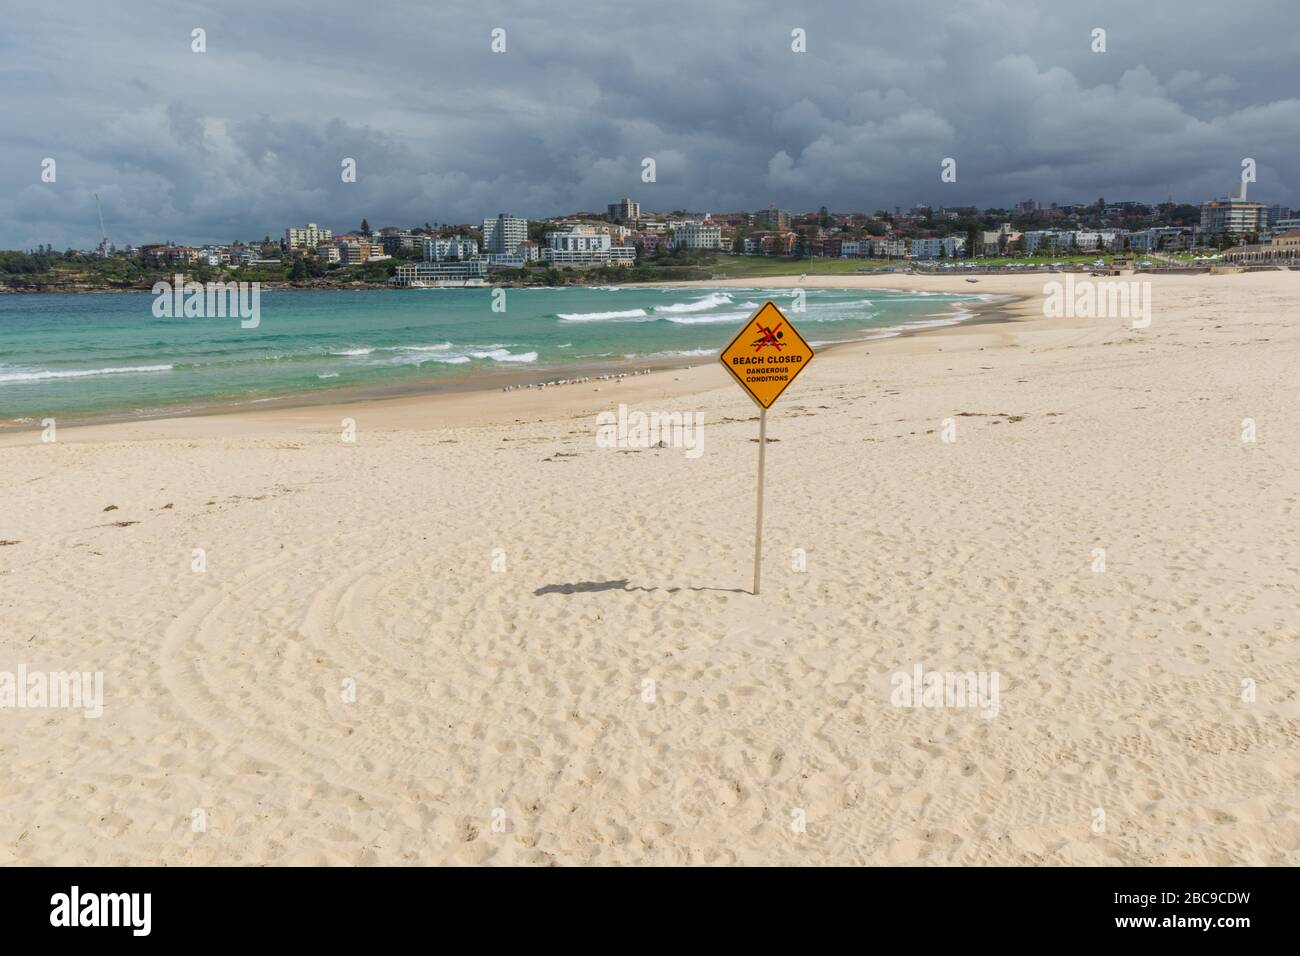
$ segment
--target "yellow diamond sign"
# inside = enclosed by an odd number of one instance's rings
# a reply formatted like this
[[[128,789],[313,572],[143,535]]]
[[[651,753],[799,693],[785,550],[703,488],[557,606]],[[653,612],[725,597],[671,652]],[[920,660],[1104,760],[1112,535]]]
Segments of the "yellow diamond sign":
[[[812,349],[774,303],[768,301],[763,304],[720,355],[720,361],[757,403],[764,409],[769,408],[810,361],[814,354]]]

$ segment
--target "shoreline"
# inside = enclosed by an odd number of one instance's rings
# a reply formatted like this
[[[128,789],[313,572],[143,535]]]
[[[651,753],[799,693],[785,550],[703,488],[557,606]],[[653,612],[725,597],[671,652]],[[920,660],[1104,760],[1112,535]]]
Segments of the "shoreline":
[[[218,400],[209,403],[136,412],[112,411],[57,419],[59,430],[225,416],[418,399],[436,400],[459,396],[521,391],[536,394],[539,380],[547,385],[542,391],[586,385],[599,390],[600,386],[617,384],[617,380],[644,375],[651,380],[666,372],[685,371],[716,364],[717,354],[687,358],[683,356],[643,357],[542,366],[534,368],[484,369],[460,378],[430,379],[418,382],[345,386],[250,399]],[[953,307],[970,314],[947,322],[883,327],[862,338],[830,343],[815,348],[819,357],[853,345],[914,337],[960,327],[1014,321],[1010,309],[1027,297],[1021,294],[992,292],[973,293],[1006,296],[995,302],[952,303]],[[630,288],[669,286],[698,287],[747,287],[748,277],[743,280],[685,280],[678,282],[627,283]],[[862,286],[837,282],[838,276],[825,276],[799,282],[795,287],[851,290]],[[23,422],[0,423],[0,436],[41,431],[39,419]],[[769,277],[790,280],[798,277]]]

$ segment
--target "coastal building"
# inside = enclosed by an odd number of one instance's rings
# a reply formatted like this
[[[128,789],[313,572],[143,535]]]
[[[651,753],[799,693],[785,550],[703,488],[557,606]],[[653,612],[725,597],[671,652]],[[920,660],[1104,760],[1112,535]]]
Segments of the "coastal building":
[[[769,254],[780,256],[793,256],[798,239],[797,233],[791,232],[783,232],[768,237],[764,242],[764,251]]]
[[[474,240],[458,237],[423,237],[422,242],[423,258],[427,261],[436,261],[470,259],[479,255],[478,243]],[[508,253],[491,249],[487,251],[510,255],[515,254],[517,248],[511,248]]]
[[[142,246],[139,253],[145,261],[157,264],[170,263],[177,263],[194,264],[199,262],[202,251],[198,248],[186,246],[178,246],[171,243],[165,244],[151,244]]]
[[[867,254],[872,257],[881,258],[903,258],[907,253],[908,245],[905,239],[873,238],[867,241]]]
[[[950,236],[949,237],[912,239],[911,244],[911,254],[913,258],[955,258],[963,253],[965,246],[965,238]]]
[[[389,280],[392,285],[409,286],[418,283],[463,282],[483,279],[487,275],[488,260],[484,257],[463,260],[432,262],[407,262],[397,265],[395,275]]]
[[[1063,252],[1069,249],[1074,234],[1068,231],[1048,230],[1032,230],[1023,233],[1024,252],[1029,256],[1052,254]]]
[[[547,245],[544,254],[545,261],[553,266],[618,265],[629,265],[635,263],[636,249],[632,245],[612,245],[610,235],[585,225],[573,225],[561,230],[546,232],[545,237]]]
[[[337,247],[332,243],[324,243],[316,247],[316,253],[317,257],[329,263],[336,263],[340,262],[340,253]]]
[[[1300,266],[1300,228],[1274,237],[1272,241],[1267,243],[1241,245],[1226,250],[1223,255],[1225,261],[1239,265],[1257,265]]]
[[[683,221],[672,224],[670,246],[675,249],[700,250],[716,250],[722,248],[721,228],[711,223],[696,221]]]
[[[483,219],[482,227],[483,251],[487,253],[502,255],[517,255],[519,245],[528,239],[528,220],[506,215],[502,213],[492,219]]]
[[[1284,221],[1292,220],[1295,214],[1291,208],[1276,204],[1268,207],[1267,212],[1267,222],[1270,227],[1275,227]]]
[[[353,237],[343,237],[335,240],[333,244],[338,251],[340,263],[346,265],[360,265],[382,254],[380,246],[371,243],[369,239]]]
[[[1258,234],[1267,224],[1267,210],[1263,203],[1247,200],[1247,183],[1241,182],[1239,196],[1212,200],[1200,206],[1200,227],[1202,232],[1208,235],[1218,235],[1241,236]]]
[[[380,233],[379,242],[385,252],[391,255],[404,251],[412,251],[420,247],[420,238],[408,231],[383,229]]]
[[[1289,232],[1293,230],[1300,229],[1300,218],[1283,218],[1271,223],[1268,228],[1268,234],[1274,236]]]
[[[621,223],[640,219],[641,213],[639,203],[625,197],[620,202],[609,204],[607,208],[607,218],[612,222]]]
[[[1182,251],[1191,249],[1195,242],[1195,235],[1193,230],[1187,227],[1154,227],[1129,233],[1124,237],[1130,250],[1137,252]]]
[[[290,227],[285,229],[285,243],[287,248],[292,251],[302,248],[308,249],[315,248],[322,243],[331,241],[333,235],[331,230],[318,227],[315,223],[309,223],[302,227]]]
[[[758,220],[765,224],[776,229],[788,229],[791,224],[791,217],[789,212],[778,208],[773,204],[768,207],[766,212],[759,214]]]

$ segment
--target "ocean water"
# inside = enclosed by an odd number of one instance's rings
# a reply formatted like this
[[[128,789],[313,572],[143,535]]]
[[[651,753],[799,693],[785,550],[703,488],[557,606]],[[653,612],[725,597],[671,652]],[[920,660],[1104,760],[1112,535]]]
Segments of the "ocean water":
[[[610,369],[650,359],[681,359],[684,365],[717,353],[759,305],[769,297],[786,312],[813,346],[899,334],[902,329],[961,320],[964,307],[992,296],[868,290],[806,290],[806,312],[794,313],[791,289],[654,287],[506,289],[505,312],[492,312],[492,289],[424,289],[346,292],[295,290],[261,292],[259,326],[243,329],[238,318],[156,318],[153,313],[154,297],[148,293],[0,295],[0,425],[29,424],[45,417],[164,413],[349,387],[461,384],[488,371],[527,370],[539,382],[564,366]]]

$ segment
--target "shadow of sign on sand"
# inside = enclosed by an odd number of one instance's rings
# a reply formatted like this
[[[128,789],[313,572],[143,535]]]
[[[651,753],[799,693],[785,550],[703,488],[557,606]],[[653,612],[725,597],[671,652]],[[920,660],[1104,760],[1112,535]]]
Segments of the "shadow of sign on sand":
[[[547,585],[539,588],[533,592],[535,596],[550,594],[568,594],[618,590],[652,592],[663,590],[670,594],[683,590],[698,591],[720,591],[734,593],[750,593],[743,589],[733,588],[695,587],[687,588],[675,587],[667,588],[632,586],[627,578],[603,581],[589,581]]]

